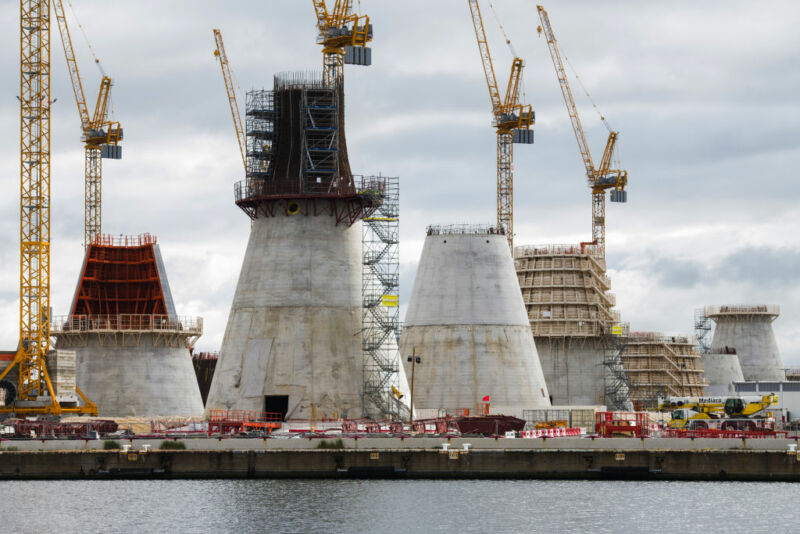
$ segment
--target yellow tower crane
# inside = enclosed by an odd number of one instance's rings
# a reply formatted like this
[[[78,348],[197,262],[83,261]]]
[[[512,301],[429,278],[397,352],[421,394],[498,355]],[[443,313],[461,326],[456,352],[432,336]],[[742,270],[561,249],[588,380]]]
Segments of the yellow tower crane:
[[[479,6],[478,0],[468,0],[479,50],[489,91],[494,119],[492,124],[497,133],[497,227],[505,231],[513,256],[513,143],[533,144],[533,132],[531,128],[536,120],[531,106],[520,103],[519,93],[524,62],[520,57],[514,57],[504,99],[501,97]]]
[[[0,413],[43,414],[81,413],[97,415],[97,407],[88,400],[78,388],[77,392],[86,404],[81,407],[63,407],[58,401],[46,367],[46,361],[50,346],[50,107],[50,0],[20,0],[20,109],[21,131],[20,159],[21,171],[20,216],[20,332],[19,347],[14,359],[0,375],[4,397]],[[17,387],[3,379],[15,368],[19,371]]]
[[[319,33],[317,40],[318,44],[322,45],[323,61],[323,80],[328,86],[341,82],[343,74],[343,64],[350,64],[366,66],[371,65],[371,49],[365,45],[372,40],[372,28],[367,15],[359,15],[352,12],[352,0],[336,0],[331,11],[327,9],[326,0],[312,0],[315,11]]]
[[[243,165],[247,172],[246,148],[247,146],[245,132],[242,121],[239,108],[234,86],[233,79],[229,63],[225,50],[222,35],[220,29],[214,29],[213,31],[216,47],[214,55],[219,60],[225,85],[234,125]]]
[[[123,139],[123,131],[119,122],[108,121],[108,105],[112,83],[111,79],[103,73],[93,115],[89,113],[66,19],[62,0],[53,0],[53,5],[59,30],[81,123],[82,140],[85,147],[85,207],[84,246],[88,248],[93,238],[102,232],[102,159],[121,159],[122,150],[119,144]]]
[[[595,167],[567,78],[558,45],[551,26],[548,14],[541,4],[537,8],[542,25],[536,30],[545,36],[565,103],[584,164],[592,197],[592,241],[581,243],[583,249],[585,245],[592,245],[599,255],[605,256],[605,191],[611,189],[610,198],[612,202],[627,202],[627,171],[610,168],[618,133],[609,129],[609,135],[599,168]]]

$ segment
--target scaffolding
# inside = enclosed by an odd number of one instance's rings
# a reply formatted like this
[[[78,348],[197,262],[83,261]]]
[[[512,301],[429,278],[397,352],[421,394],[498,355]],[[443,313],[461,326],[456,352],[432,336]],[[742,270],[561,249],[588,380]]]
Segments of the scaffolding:
[[[363,377],[364,382],[362,402],[364,414],[374,418],[403,418],[405,407],[393,392],[393,388],[399,391],[399,363],[397,342],[400,327],[399,316],[399,178],[389,176],[385,181],[385,192],[382,204],[372,216],[364,218],[363,231],[363,323],[362,327]]]
[[[604,332],[601,337],[601,341],[604,352],[603,366],[604,364],[605,396],[607,408],[612,411],[616,410],[629,411],[633,410],[633,405],[631,401],[631,382],[623,364],[622,355],[629,332],[629,323],[617,323],[608,328],[604,328]]]
[[[273,155],[273,148],[276,141],[276,132],[275,125],[277,116],[274,99],[274,92],[269,90],[253,90],[246,93],[246,133],[247,137],[246,156],[246,169],[248,178],[262,180],[269,177]]]
[[[694,311],[694,328],[695,336],[697,340],[697,344],[701,354],[706,354],[710,353],[710,349],[713,337],[714,323],[705,313],[705,308],[696,308]]]
[[[635,332],[630,334],[622,354],[622,358],[625,370],[630,378],[631,390],[631,398],[636,410],[658,410],[658,398],[668,396],[684,397],[703,396],[705,387],[709,385],[705,380],[702,360],[694,336],[668,336],[655,332]]]

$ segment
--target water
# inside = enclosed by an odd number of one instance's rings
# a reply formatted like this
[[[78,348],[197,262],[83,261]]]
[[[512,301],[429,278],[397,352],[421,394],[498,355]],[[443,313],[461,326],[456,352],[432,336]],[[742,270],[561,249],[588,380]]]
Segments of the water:
[[[392,534],[452,532],[498,533],[515,532],[621,532],[714,533],[718,532],[779,533],[800,532],[800,485],[786,483],[688,482],[502,481],[219,480],[184,481],[46,481],[0,482],[0,519],[4,532],[38,533],[43,532],[238,532],[376,532]]]

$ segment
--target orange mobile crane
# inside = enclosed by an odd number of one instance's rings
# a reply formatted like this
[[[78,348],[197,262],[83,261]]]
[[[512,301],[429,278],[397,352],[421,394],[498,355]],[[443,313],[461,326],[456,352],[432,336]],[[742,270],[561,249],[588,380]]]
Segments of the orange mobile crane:
[[[94,237],[100,235],[102,230],[102,159],[122,159],[122,148],[119,144],[123,139],[123,131],[119,122],[108,121],[108,106],[112,84],[112,79],[103,73],[93,115],[89,114],[63,6],[62,0],[52,0],[53,6],[60,33],[63,48],[81,123],[81,139],[85,146],[85,209],[84,246],[88,249]],[[99,66],[99,60],[95,57],[95,61]]]
[[[76,413],[97,415],[97,407],[76,388],[85,405],[65,408],[58,400],[47,370],[46,361],[50,347],[50,107],[50,0],[20,0],[20,111],[21,127],[20,260],[20,332],[19,347],[13,360],[0,375],[0,387],[4,394],[0,413],[22,415]],[[16,385],[4,379],[15,367],[18,371],[18,381]]]
[[[599,167],[595,167],[566,74],[557,42],[552,29],[548,15],[542,5],[536,6],[542,24],[536,30],[545,36],[559,82],[562,93],[585,168],[592,197],[592,241],[580,243],[583,250],[587,246],[593,246],[596,252],[605,257],[605,191],[611,189],[610,198],[612,202],[627,202],[627,171],[610,168],[615,145],[618,137],[618,132],[612,131],[604,121],[610,132]]]
[[[501,97],[486,36],[478,0],[469,0],[469,5],[485,76],[490,96],[494,120],[492,124],[497,134],[497,227],[505,231],[513,257],[513,143],[533,144],[533,132],[532,127],[535,121],[535,116],[531,106],[520,103],[519,93],[524,62],[520,57],[514,57],[504,99]]]

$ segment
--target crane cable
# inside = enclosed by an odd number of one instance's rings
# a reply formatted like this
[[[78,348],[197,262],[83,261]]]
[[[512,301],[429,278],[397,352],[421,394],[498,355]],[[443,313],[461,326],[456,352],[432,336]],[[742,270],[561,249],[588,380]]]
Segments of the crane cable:
[[[68,0],[67,3],[70,9],[72,15],[76,22],[92,56],[96,65],[97,65],[102,77],[108,77],[94,49],[82,24],[79,19],[71,2]],[[108,98],[108,103],[110,108],[109,115],[112,120],[115,115],[115,113],[112,93],[109,91]]]
[[[519,57],[509,37],[506,32],[504,27],[491,0],[490,0],[489,5],[496,21],[512,54],[512,57],[515,58]],[[520,76],[520,87],[522,95],[521,103],[527,101],[525,86],[524,77]]]
[[[558,45],[560,52],[585,94],[591,103],[594,109],[609,132],[609,133],[613,131],[611,126],[599,109],[579,75],[574,67],[571,63],[563,48],[559,45]]]

